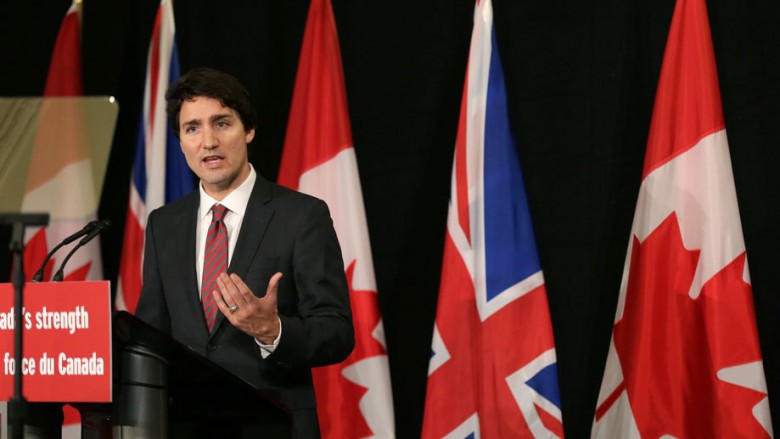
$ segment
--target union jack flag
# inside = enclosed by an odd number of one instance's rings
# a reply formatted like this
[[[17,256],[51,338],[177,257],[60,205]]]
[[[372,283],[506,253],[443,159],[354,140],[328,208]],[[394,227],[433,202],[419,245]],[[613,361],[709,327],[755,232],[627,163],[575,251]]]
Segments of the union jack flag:
[[[509,122],[504,81],[492,23],[493,14],[490,0],[483,0],[476,5],[473,33],[457,138],[439,299],[431,353],[423,426],[423,438],[454,438],[563,437],[555,349],[544,280],[537,254],[520,165]]]
[[[149,212],[190,192],[195,189],[193,176],[184,159],[166,116],[164,96],[168,85],[180,77],[180,71],[176,46],[173,8],[170,0],[163,0],[158,8],[148,55],[142,114],[131,179],[131,184],[115,306],[119,310],[135,311],[141,289],[141,273],[145,226]]]

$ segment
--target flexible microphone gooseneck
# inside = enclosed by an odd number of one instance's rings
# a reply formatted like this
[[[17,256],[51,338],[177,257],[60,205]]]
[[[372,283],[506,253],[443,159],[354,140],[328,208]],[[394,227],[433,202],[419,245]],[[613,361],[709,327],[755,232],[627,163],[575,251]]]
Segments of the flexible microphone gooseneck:
[[[88,223],[80,230],[67,237],[50,251],[46,256],[37,272],[33,275],[32,282],[39,282],[43,280],[45,267],[53,254],[63,246],[68,244],[92,231],[99,223],[96,219]]]
[[[102,220],[97,223],[79,242],[67,255],[60,266],[59,270],[55,274],[52,280],[54,282],[59,282],[63,280],[63,271],[65,266],[71,257],[76,251],[103,231],[109,228],[111,224],[110,220]]]

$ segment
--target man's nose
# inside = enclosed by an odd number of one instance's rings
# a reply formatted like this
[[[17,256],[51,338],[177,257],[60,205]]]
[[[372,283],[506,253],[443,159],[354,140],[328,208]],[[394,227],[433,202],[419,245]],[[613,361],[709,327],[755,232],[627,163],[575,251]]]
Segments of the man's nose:
[[[204,130],[204,147],[210,149],[216,148],[219,144],[219,140],[216,131],[210,127],[206,127]]]

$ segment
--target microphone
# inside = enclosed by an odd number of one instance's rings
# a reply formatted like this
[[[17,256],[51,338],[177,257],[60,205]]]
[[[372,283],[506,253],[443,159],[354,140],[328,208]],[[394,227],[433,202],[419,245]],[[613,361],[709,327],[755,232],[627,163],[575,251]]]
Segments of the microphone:
[[[64,245],[68,244],[92,231],[99,223],[96,219],[88,223],[80,230],[67,237],[50,251],[45,258],[39,270],[35,274],[32,279],[32,282],[39,282],[43,280],[44,272],[47,263],[55,252]]]
[[[86,234],[79,242],[78,244],[73,247],[61,264],[59,270],[55,274],[52,280],[54,282],[59,282],[63,280],[63,271],[65,266],[73,254],[80,248],[87,243],[104,230],[109,228],[111,224],[110,220],[101,220],[90,230]]]

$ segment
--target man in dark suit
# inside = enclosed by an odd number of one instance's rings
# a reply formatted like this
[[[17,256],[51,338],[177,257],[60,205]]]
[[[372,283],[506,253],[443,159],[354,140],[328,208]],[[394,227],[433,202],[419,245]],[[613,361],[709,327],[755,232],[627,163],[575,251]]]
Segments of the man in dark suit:
[[[200,180],[199,190],[152,212],[147,220],[143,275],[143,287],[136,315],[258,388],[276,391],[292,412],[294,437],[319,437],[310,368],[344,361],[355,345],[348,293],[341,252],[327,206],[323,201],[268,182],[255,172],[248,160],[247,146],[255,135],[255,117],[246,91],[234,77],[211,69],[196,69],[181,77],[166,93],[167,110],[187,163]]]

